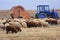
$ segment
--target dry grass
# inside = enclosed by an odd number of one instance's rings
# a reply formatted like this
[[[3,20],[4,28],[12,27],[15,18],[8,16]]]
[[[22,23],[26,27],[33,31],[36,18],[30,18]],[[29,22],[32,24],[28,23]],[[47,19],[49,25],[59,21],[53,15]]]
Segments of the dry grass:
[[[49,27],[51,28],[46,27],[48,28],[38,27],[36,28],[22,28],[22,32],[20,32],[12,34],[10,33],[11,34],[6,34],[5,31],[1,30],[0,33],[0,40],[60,40],[60,27]]]

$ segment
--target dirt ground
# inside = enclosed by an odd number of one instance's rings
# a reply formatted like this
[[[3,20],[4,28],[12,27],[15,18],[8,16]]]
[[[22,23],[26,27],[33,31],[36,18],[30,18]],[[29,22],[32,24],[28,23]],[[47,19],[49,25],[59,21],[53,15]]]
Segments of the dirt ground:
[[[54,25],[56,26],[44,27],[46,28],[42,27],[32,28],[22,28],[22,31],[17,33],[13,33],[12,35],[12,33],[6,34],[6,32],[2,30],[0,30],[0,40],[60,40],[60,29],[59,25]]]

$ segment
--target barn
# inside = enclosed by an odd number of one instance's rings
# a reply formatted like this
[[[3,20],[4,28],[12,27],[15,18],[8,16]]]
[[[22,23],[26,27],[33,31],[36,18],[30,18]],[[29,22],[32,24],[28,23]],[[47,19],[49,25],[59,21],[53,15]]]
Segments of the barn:
[[[29,12],[25,11],[25,9],[21,6],[15,6],[11,8],[10,12],[13,16],[15,18],[21,17],[24,18],[30,18],[30,16]]]

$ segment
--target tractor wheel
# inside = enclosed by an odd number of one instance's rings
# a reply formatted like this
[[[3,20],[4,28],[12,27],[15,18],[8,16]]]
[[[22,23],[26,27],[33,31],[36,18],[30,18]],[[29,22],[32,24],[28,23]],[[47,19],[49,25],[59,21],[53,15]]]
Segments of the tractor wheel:
[[[47,18],[47,14],[45,13],[41,13],[37,16],[40,18]]]

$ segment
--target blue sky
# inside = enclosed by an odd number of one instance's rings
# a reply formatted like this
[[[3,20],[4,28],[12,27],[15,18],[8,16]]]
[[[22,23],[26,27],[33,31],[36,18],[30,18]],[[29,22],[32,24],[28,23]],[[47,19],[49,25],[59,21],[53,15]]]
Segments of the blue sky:
[[[38,5],[42,5],[47,4],[50,6],[50,9],[55,8],[56,9],[60,9],[60,0],[0,0],[0,10],[9,10],[14,6],[21,5],[22,6],[27,10],[32,10],[36,9],[37,4]]]

